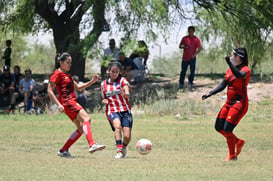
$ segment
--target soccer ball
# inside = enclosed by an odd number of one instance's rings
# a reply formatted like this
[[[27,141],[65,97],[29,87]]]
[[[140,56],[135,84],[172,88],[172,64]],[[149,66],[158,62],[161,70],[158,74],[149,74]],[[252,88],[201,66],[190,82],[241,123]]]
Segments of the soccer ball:
[[[150,140],[146,139],[143,138],[143,139],[138,140],[137,145],[136,143],[136,148],[139,153],[143,155],[146,155],[151,152],[152,148],[152,142]]]

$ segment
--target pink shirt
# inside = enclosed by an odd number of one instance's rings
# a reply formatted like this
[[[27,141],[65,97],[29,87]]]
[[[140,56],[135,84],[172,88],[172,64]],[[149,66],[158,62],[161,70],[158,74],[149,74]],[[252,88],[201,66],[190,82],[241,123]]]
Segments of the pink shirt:
[[[180,44],[181,46],[181,44],[189,46],[186,48],[184,48],[183,57],[182,56],[183,61],[190,61],[190,58],[191,60],[193,54],[195,53],[197,48],[201,48],[201,43],[199,38],[195,36],[191,37],[188,35],[186,36],[184,36],[181,41]]]

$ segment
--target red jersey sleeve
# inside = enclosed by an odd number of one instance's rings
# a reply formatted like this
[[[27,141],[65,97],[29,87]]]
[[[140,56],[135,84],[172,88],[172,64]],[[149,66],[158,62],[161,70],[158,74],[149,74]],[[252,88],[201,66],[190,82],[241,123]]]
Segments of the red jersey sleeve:
[[[129,86],[129,82],[123,77],[121,79],[121,87],[123,87],[127,85],[128,86]]]
[[[58,82],[58,76],[59,78],[58,74],[59,75],[56,69],[55,72],[51,75],[50,80],[50,82],[55,83],[57,84]]]

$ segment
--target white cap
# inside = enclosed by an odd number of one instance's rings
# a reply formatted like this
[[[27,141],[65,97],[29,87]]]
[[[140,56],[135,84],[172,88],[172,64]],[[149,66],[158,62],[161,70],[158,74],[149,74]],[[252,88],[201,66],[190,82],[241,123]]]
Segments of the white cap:
[[[49,82],[48,78],[47,80],[46,78],[43,82],[43,84],[48,84]]]

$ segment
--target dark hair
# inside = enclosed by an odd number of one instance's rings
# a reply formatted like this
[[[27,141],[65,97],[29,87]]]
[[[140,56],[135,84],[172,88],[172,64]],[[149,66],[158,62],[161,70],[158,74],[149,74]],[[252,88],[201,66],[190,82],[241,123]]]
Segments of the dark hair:
[[[31,75],[32,73],[31,69],[27,69],[26,68],[25,73],[29,72]]]
[[[58,62],[57,67],[58,69],[60,66],[60,61],[64,62],[67,58],[67,57],[71,57],[71,55],[67,52],[63,52],[62,54],[58,54],[57,57]]]
[[[12,43],[12,41],[10,40],[6,40],[6,44],[9,45],[13,44]]]
[[[118,67],[120,71],[121,69],[121,65],[118,61],[114,60],[115,61],[111,61],[108,65],[108,71],[110,71],[112,67],[116,66],[117,67]]]
[[[248,65],[248,56],[246,48],[237,48],[233,49],[233,54],[239,56],[241,60],[243,63],[243,64]]]
[[[189,26],[188,28],[188,32],[191,28],[194,32],[195,31],[195,27],[193,26]]]
[[[71,57],[71,55],[69,53],[65,52],[64,52],[59,56],[58,57],[58,61],[64,61],[68,58],[66,57]]]
[[[21,71],[21,69],[19,65],[15,65],[14,68],[15,70],[15,68],[18,69],[19,74]]]

